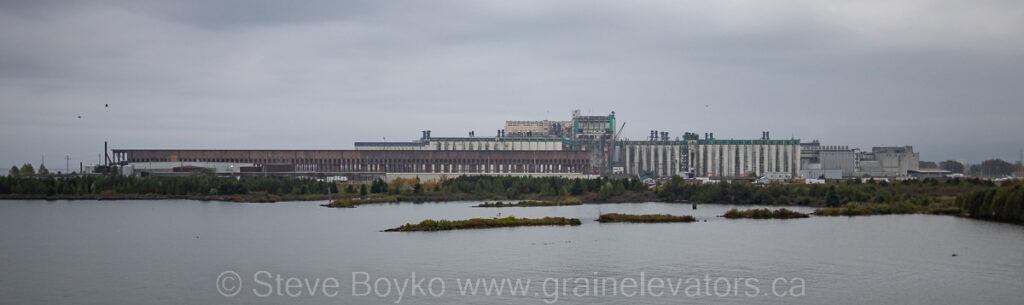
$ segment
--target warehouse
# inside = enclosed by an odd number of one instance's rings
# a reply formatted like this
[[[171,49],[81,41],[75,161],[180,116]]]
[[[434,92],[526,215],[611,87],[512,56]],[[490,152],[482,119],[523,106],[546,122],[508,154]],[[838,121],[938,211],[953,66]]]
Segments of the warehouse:
[[[374,172],[397,173],[582,173],[589,171],[589,155],[585,152],[563,151],[443,151],[421,150],[398,151],[322,150],[159,150],[115,149],[113,153],[114,161],[120,164],[163,162],[203,162],[244,164],[249,165],[239,171],[262,172]]]

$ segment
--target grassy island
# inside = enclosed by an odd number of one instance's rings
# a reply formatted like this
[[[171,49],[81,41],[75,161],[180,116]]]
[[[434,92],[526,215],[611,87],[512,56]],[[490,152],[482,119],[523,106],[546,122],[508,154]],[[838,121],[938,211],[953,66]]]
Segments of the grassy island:
[[[781,219],[804,218],[810,217],[808,214],[793,211],[783,208],[772,210],[765,208],[761,209],[749,209],[745,210],[731,209],[726,212],[723,217],[731,219],[740,219],[744,218],[749,219]]]
[[[402,226],[383,231],[388,232],[431,231],[459,230],[464,229],[479,229],[505,227],[532,226],[561,226],[570,225],[574,226],[582,224],[580,219],[559,217],[547,217],[535,219],[527,218],[518,218],[511,216],[503,218],[493,218],[489,219],[479,218],[474,218],[466,220],[448,221],[450,220],[425,220],[417,224],[406,224]]]
[[[349,199],[342,199],[340,200],[335,200],[327,204],[325,204],[321,205],[321,206],[333,208],[354,208],[358,205]]]
[[[637,215],[631,214],[609,213],[601,214],[597,220],[598,222],[607,223],[621,222],[632,223],[655,223],[678,222],[693,222],[697,220],[694,217],[689,215],[684,215],[654,214]]]
[[[552,206],[564,206],[581,205],[583,204],[582,200],[575,198],[567,198],[567,199],[551,201],[521,201],[514,203],[510,202],[506,203],[499,201],[492,203],[487,202],[473,207],[529,207]]]
[[[347,198],[335,200],[328,204],[321,205],[321,206],[335,208],[353,208],[357,206],[357,205],[374,203],[399,202],[400,198],[397,196],[374,196],[376,197],[358,198]]]

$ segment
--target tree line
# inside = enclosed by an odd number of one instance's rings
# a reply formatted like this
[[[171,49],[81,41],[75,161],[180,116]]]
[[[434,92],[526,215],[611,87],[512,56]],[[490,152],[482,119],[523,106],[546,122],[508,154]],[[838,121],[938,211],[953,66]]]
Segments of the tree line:
[[[239,179],[219,177],[212,175],[196,175],[177,177],[148,177],[144,178],[113,175],[89,175],[85,176],[55,177],[39,177],[33,178],[13,176],[0,177],[0,194],[41,195],[49,196],[68,195],[129,194],[180,195],[227,195],[246,194],[260,192],[278,195],[296,195],[327,194],[329,188],[336,187],[333,183],[321,182],[311,179],[303,179],[268,177],[248,177]]]
[[[923,169],[930,168],[936,168],[949,171],[952,173],[959,173],[974,177],[1000,177],[1011,176],[1017,173],[1024,173],[1024,166],[1019,162],[1013,163],[996,158],[996,159],[985,160],[978,164],[974,164],[967,166],[959,161],[951,160],[942,161],[937,164],[935,162],[923,161],[919,162],[919,167]]]
[[[1019,223],[1024,223],[1024,183],[1018,182],[1009,182],[998,188],[994,188],[974,191],[957,197],[957,204],[972,217],[977,218]]]
[[[548,197],[559,197],[578,196],[586,194],[594,194],[598,200],[607,199],[629,193],[648,192],[648,185],[636,178],[624,179],[601,178],[593,179],[550,177],[524,177],[502,176],[462,176],[442,181],[439,191],[449,194],[474,194],[478,195],[491,194],[500,194],[509,199],[517,199],[526,195]]]
[[[657,189],[658,196],[667,201],[679,201],[746,204],[779,205],[820,206],[838,207],[850,203],[883,203],[911,202],[916,204],[927,205],[943,199],[952,199],[963,193],[996,186],[990,181],[977,179],[951,179],[941,183],[935,179],[913,180],[906,180],[890,183],[884,181],[876,183],[863,183],[858,179],[845,180],[839,183],[823,184],[779,184],[757,185],[742,181],[710,184],[692,184],[676,176]]]
[[[21,168],[14,166],[11,167],[8,173],[8,177],[24,177],[37,175],[48,175],[50,174],[49,170],[45,166],[45,164],[41,164],[38,171],[29,163],[24,163]]]

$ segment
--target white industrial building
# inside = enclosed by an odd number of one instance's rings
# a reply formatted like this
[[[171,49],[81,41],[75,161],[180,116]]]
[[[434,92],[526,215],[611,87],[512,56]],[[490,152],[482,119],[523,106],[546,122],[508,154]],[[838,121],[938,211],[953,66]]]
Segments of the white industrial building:
[[[913,151],[913,146],[904,146],[900,147],[873,147],[871,152],[862,152],[857,154],[856,167],[855,175],[859,177],[867,176],[874,177],[904,177],[908,175],[908,171],[915,170],[919,170],[920,154]]]
[[[785,172],[796,176],[800,169],[800,149],[799,140],[718,140],[714,139],[702,140],[693,139],[680,141],[621,141],[619,162],[623,164],[625,173],[631,175],[670,176],[674,175],[700,177],[759,177],[771,172]]]
[[[490,150],[533,151],[557,151],[564,150],[563,140],[558,138],[497,137],[442,137],[438,138],[431,138],[413,142],[355,142],[355,150],[426,150],[449,151],[485,151]]]

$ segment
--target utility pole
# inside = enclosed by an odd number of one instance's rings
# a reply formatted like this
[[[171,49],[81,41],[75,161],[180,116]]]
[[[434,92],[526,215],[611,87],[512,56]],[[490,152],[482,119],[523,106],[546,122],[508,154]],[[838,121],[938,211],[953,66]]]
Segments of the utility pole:
[[[65,158],[66,160],[66,168],[65,172],[68,173],[70,173],[70,156],[68,155],[67,154]]]

